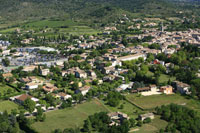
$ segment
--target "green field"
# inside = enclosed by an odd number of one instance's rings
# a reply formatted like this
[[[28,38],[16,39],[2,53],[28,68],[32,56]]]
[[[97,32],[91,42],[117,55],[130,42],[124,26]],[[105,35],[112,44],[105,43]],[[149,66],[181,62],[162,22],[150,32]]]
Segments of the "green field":
[[[72,26],[68,28],[61,28],[60,31],[62,33],[67,33],[75,35],[82,35],[86,34],[91,35],[99,33],[99,31],[91,28],[87,26]]]
[[[54,130],[58,128],[61,129],[69,128],[82,127],[84,120],[87,119],[88,116],[93,114],[97,112],[104,111],[108,112],[108,110],[98,101],[97,100],[93,100],[93,101],[80,104],[74,107],[62,110],[51,111],[51,112],[46,113],[46,118],[45,122],[37,122],[33,124],[33,126],[38,132],[43,133],[49,133]]]
[[[0,112],[2,112],[6,110],[7,111],[10,113],[12,109],[18,109],[18,105],[13,102],[9,101],[1,101],[0,104]]]
[[[168,123],[166,121],[162,120],[161,120],[159,116],[155,116],[155,120],[154,118],[151,123],[147,124],[143,124],[142,127],[138,127],[139,130],[134,132],[138,133],[154,133],[159,132],[160,129],[165,129],[165,127],[166,127]]]
[[[22,24],[18,27],[13,28],[9,28],[0,30],[0,33],[9,33],[13,32],[18,28],[20,28],[22,32],[25,31],[29,30],[33,30],[36,32],[33,34],[40,36],[44,36],[44,35],[49,37],[50,36],[58,35],[62,33],[63,34],[67,34],[65,33],[76,35],[82,35],[86,34],[91,35],[99,33],[99,30],[98,30],[88,27],[86,23],[80,22],[75,22],[71,20],[41,20],[39,21],[30,22],[23,24]],[[42,30],[47,30],[47,32],[43,33],[40,31],[44,31]],[[58,32],[55,32],[55,28],[56,30]]]
[[[16,31],[17,28],[7,28],[9,29],[0,30],[0,33],[10,33]]]
[[[116,107],[112,107],[108,105],[102,101],[99,101],[111,112],[118,112],[116,111],[122,112],[126,114],[130,117],[137,118],[138,116],[142,111],[138,108],[132,104],[124,100],[122,101],[121,101],[119,105]],[[123,105],[123,107],[121,110],[120,106]]]
[[[54,20],[56,21],[53,20],[42,20],[40,21],[31,22],[29,23],[24,25],[25,27],[30,28],[42,28],[47,27],[51,28],[49,27],[54,28],[58,28],[62,26],[70,26],[81,25],[81,23],[70,21],[72,20],[58,21]]]
[[[192,108],[198,107],[199,104],[198,103],[193,101],[194,100],[189,100],[182,96],[176,94],[170,95],[159,95],[145,96],[141,96],[139,97],[135,94],[129,94],[131,95],[127,95],[127,99],[133,103],[134,103],[139,106],[143,108],[144,109],[152,109],[158,106],[165,105],[172,103],[178,104],[180,105],[184,105],[190,107],[194,107]]]
[[[17,91],[13,88],[3,84],[0,84],[0,96],[6,96],[11,94]]]

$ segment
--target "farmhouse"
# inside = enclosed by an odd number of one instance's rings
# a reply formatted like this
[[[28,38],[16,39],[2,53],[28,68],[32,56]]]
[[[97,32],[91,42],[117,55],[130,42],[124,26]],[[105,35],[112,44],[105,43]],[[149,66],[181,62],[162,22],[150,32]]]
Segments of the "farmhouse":
[[[139,116],[139,119],[143,121],[144,120],[148,118],[153,119],[154,119],[154,114],[152,113],[146,113],[148,114],[143,114]]]
[[[128,115],[121,112],[110,112],[112,113],[108,113],[109,118],[110,116],[111,121],[110,126],[115,125],[120,125],[121,124],[123,120],[127,119],[128,120],[129,119]]]
[[[140,92],[151,91],[150,87],[145,87],[141,88],[137,88],[137,92]]]
[[[164,86],[160,87],[160,91],[163,93],[168,94],[172,94],[173,92],[173,87],[169,85],[168,86]]]
[[[190,89],[190,85],[187,84],[179,81],[175,81],[176,86],[176,90],[182,94],[190,94],[191,93],[189,89]]]

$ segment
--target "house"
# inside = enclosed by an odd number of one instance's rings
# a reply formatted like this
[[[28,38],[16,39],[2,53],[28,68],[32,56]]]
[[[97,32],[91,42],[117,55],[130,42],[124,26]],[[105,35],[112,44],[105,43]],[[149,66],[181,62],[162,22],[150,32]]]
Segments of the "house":
[[[35,102],[38,102],[40,100],[38,99],[33,97],[27,94],[23,94],[10,98],[19,104],[23,105],[24,101],[29,98]]]
[[[72,98],[70,97],[72,96],[65,93],[61,92],[57,94],[56,95],[56,96],[63,100],[68,100],[66,99]]]
[[[11,73],[5,73],[1,75],[5,78],[8,78],[13,77],[13,74]]]
[[[5,55],[10,55],[10,50],[3,50],[2,53],[2,55],[7,56]]]
[[[111,67],[104,67],[102,70],[102,71],[104,74],[108,74],[112,71],[115,71],[115,67],[109,66]]]
[[[143,114],[139,116],[139,119],[143,121],[144,120],[148,118],[153,119],[154,119],[154,114],[152,113],[146,113],[148,114]]]
[[[165,86],[160,87],[160,91],[165,94],[172,94],[173,92],[173,87],[169,85]]]
[[[41,71],[41,75],[46,76],[49,74],[50,70],[48,69],[42,69]]]
[[[121,84],[117,89],[116,87],[116,91],[120,92],[121,91],[126,90],[129,86],[129,84]]]
[[[32,80],[28,77],[24,78],[21,78],[20,81],[24,83],[30,83]]]
[[[80,78],[87,78],[87,73],[84,71],[79,69],[79,71],[78,69],[75,73],[75,77]]]
[[[83,96],[87,94],[87,93],[90,89],[92,87],[88,86],[84,86],[84,87],[79,88],[79,90],[82,94]]]
[[[149,87],[144,87],[142,88],[137,88],[137,92],[140,92],[151,91],[151,88]]]
[[[23,71],[27,72],[31,72],[32,71],[36,68],[38,67],[33,65],[32,65],[30,66],[24,66]]]
[[[176,86],[176,90],[182,94],[190,94],[191,93],[189,89],[190,89],[190,85],[187,84],[179,81],[175,81]]]
[[[121,112],[113,112],[106,114],[110,117],[111,121],[110,126],[116,125],[120,125],[123,121],[123,120],[127,119],[128,120],[129,119],[128,115]]]
[[[116,79],[117,77],[113,75],[108,75],[103,77],[103,81],[111,81]]]
[[[93,78],[91,79],[96,79],[97,77],[96,73],[94,71],[90,70],[86,73],[89,73],[87,74]]]
[[[47,92],[52,92],[58,90],[58,88],[52,84],[50,83],[45,83],[47,84],[43,86],[43,90]]]
[[[155,85],[151,85],[149,86],[151,91],[153,92],[157,92],[157,86]]]
[[[38,84],[36,83],[30,82],[32,83],[27,83],[25,87],[27,90],[30,90],[38,88]]]

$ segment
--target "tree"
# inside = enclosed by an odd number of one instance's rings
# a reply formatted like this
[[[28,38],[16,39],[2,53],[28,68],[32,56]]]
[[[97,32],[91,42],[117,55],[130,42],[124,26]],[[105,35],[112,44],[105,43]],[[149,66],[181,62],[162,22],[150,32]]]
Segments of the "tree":
[[[143,120],[143,123],[150,123],[151,121],[151,119],[149,118],[147,118]]]
[[[21,88],[25,86],[25,84],[21,82],[19,83],[17,83],[17,88],[21,89]]]
[[[32,100],[29,98],[27,98],[24,102],[23,106],[25,106],[23,107],[31,113],[34,111],[36,103]]]
[[[129,119],[130,125],[131,128],[136,126],[136,122],[135,119],[131,118]]]
[[[92,127],[91,124],[90,120],[88,119],[84,121],[84,123],[83,128],[84,132],[89,132],[87,133],[91,132]]]
[[[42,108],[40,107],[37,108],[36,121],[44,121],[46,117],[44,113],[43,112]]]
[[[2,63],[5,65],[3,66],[7,66],[6,67],[10,65],[10,60],[7,58],[3,59],[2,58]]]
[[[107,96],[107,102],[110,106],[115,107],[119,105],[121,99],[122,101],[123,97],[119,92],[109,92]]]
[[[141,127],[143,123],[140,119],[137,123],[137,126]]]

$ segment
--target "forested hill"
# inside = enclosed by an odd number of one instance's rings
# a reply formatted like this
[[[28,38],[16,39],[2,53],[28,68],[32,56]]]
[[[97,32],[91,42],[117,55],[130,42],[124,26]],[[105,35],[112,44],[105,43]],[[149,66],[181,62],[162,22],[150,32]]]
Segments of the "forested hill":
[[[176,4],[170,0],[0,0],[0,19],[13,20],[22,20],[39,18],[54,17],[71,17],[78,18],[93,19],[100,18],[103,20],[108,20],[112,17],[114,17],[118,14],[126,13],[131,15],[134,14],[145,15],[168,16],[175,16],[178,11],[183,10],[185,5],[176,2]],[[192,6],[188,6],[189,9]]]

